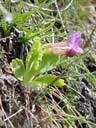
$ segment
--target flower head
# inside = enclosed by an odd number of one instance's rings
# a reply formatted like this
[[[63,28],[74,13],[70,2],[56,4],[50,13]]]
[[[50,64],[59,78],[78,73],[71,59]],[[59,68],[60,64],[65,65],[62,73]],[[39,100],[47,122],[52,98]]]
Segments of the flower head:
[[[83,43],[83,39],[81,37],[81,32],[75,32],[77,33],[73,33],[66,42],[61,42],[55,43],[51,44],[53,43],[49,44],[49,45],[51,49],[51,51],[53,54],[60,55],[73,56],[78,54],[82,54],[83,53],[83,49],[80,47]]]
[[[79,47],[83,44],[83,39],[81,37],[81,32],[75,32],[77,33],[73,33],[70,37],[68,41],[69,45],[71,49],[65,53],[71,55],[71,54],[75,55],[73,54],[82,54],[83,53],[83,49]]]

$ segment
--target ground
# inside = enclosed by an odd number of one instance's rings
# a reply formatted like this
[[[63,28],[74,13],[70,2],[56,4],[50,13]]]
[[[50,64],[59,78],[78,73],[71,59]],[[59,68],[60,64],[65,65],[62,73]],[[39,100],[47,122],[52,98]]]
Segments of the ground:
[[[9,1],[1,2],[0,4],[5,7],[7,11],[14,15],[15,19],[10,23],[5,21],[6,14],[0,13],[1,18],[0,19],[0,128],[54,128],[96,128],[96,66],[96,22],[95,24],[96,16],[96,4],[94,1],[90,1],[82,0],[82,2],[76,1],[72,2],[71,0],[67,2],[66,0],[62,1],[54,1],[53,3],[49,1],[45,1],[45,4],[42,0],[40,1],[21,1],[17,0],[16,2]],[[17,79],[13,72],[11,63],[13,59],[19,58],[23,60],[25,65],[25,59],[32,45],[34,38],[38,36],[42,39],[41,42],[42,44],[46,43],[62,41],[67,39],[70,34],[75,31],[82,31],[85,42],[84,48],[84,55],[76,56],[71,58],[69,57],[64,60],[63,65],[61,62],[58,66],[47,72],[47,74],[53,74],[60,77],[64,80],[65,84],[62,88],[54,85],[44,87],[40,90],[35,90],[31,88],[33,87],[24,86],[21,81]],[[31,16],[29,12],[33,7],[33,11]],[[26,22],[27,17],[31,17],[27,21]],[[27,32],[30,35],[25,36]],[[51,21],[55,19],[54,23]],[[23,16],[20,14],[25,14]],[[27,12],[27,14],[24,13]]]

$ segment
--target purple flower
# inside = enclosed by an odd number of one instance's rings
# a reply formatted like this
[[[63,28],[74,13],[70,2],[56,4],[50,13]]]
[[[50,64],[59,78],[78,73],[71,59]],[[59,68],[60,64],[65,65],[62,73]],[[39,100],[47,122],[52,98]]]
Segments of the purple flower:
[[[51,52],[54,54],[59,55],[63,55],[70,56],[70,57],[78,54],[82,54],[84,52],[82,48],[80,47],[83,43],[83,39],[81,37],[81,32],[75,32],[77,33],[73,33],[69,38],[68,41],[64,42],[53,43],[52,45],[52,43],[50,44],[49,45],[51,49]]]

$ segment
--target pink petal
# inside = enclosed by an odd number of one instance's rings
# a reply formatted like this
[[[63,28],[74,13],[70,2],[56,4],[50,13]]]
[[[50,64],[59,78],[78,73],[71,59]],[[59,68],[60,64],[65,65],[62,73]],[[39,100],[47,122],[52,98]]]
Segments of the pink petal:
[[[63,42],[51,43],[50,45],[53,47],[64,47],[69,45],[67,41]]]

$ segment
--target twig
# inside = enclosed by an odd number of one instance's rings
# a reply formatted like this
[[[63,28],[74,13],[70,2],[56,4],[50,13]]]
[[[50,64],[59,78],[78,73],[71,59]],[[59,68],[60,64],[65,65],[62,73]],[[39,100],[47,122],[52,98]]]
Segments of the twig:
[[[8,117],[3,120],[6,121],[12,118],[18,114],[19,113],[23,111],[23,109],[21,107],[17,112]]]
[[[30,115],[31,115],[32,118],[35,119],[35,120],[38,124],[38,121],[30,110],[29,111],[26,107],[22,106],[23,109]]]
[[[5,111],[3,108],[1,99],[1,95],[0,97],[0,105],[1,109],[4,114],[6,118],[8,118],[8,121],[11,127],[14,128],[13,124],[12,123],[8,117]]]

